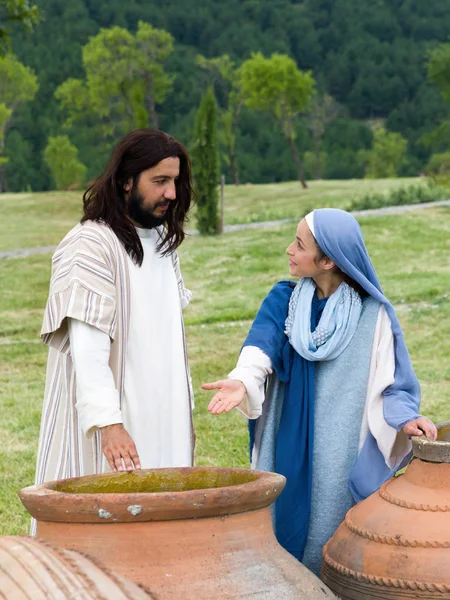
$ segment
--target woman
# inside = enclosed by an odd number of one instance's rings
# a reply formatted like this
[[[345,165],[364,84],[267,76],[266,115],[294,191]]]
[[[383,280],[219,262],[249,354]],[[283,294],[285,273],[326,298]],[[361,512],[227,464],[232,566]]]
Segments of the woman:
[[[279,472],[286,476],[287,483],[275,506],[274,522],[278,541],[317,575],[320,570],[322,546],[333,534],[352,504],[368,496],[408,461],[411,448],[409,436],[426,434],[430,439],[436,439],[436,428],[430,420],[419,415],[420,388],[406,348],[401,328],[393,307],[384,295],[366,249],[358,222],[348,212],[335,209],[320,209],[308,214],[298,225],[296,238],[288,249],[290,275],[300,278],[297,285],[284,281],[277,283],[262,304],[243,347],[237,366],[225,380],[204,384],[203,389],[218,389],[207,409],[217,415],[236,407],[249,418],[253,468]]]

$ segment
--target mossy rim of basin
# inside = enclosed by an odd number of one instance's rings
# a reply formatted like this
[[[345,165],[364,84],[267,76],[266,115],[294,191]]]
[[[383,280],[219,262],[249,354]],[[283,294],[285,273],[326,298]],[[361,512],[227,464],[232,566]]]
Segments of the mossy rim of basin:
[[[450,424],[444,426],[439,429],[438,430],[438,434],[437,441],[442,442],[450,442]]]
[[[140,471],[127,473],[108,474],[89,476],[54,484],[49,487],[58,492],[73,494],[97,494],[116,493],[123,494],[142,493],[149,494],[153,493],[186,492],[195,490],[220,488],[245,484],[253,482],[260,478],[257,474],[250,472],[221,472],[204,470],[188,473],[176,472]]]

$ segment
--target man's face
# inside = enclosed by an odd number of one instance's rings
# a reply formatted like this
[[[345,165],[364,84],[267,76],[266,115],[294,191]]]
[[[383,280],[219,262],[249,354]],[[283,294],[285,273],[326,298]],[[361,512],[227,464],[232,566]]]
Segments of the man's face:
[[[135,225],[147,228],[153,228],[163,224],[166,220],[166,214],[170,204],[176,200],[176,190],[175,183],[179,176],[180,168],[180,159],[177,157],[170,157],[163,160],[155,166],[142,172],[139,177],[137,185],[133,185],[131,178],[124,187],[127,194],[128,212],[129,216]]]

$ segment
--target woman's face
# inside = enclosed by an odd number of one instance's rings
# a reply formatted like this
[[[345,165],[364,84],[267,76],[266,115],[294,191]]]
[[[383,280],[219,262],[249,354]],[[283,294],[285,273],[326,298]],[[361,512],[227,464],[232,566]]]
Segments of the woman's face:
[[[306,277],[313,278],[318,276],[324,272],[324,269],[320,267],[320,262],[316,265],[315,260],[317,253],[317,248],[315,240],[309,228],[304,218],[299,224],[296,231],[296,239],[290,244],[286,250],[289,258],[289,265],[290,275],[296,277]]]

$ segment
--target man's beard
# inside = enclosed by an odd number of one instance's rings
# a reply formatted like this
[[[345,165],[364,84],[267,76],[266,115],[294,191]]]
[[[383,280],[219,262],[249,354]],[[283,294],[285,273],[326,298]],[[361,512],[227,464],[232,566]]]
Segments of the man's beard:
[[[168,211],[161,217],[156,217],[154,214],[154,210],[160,205],[167,204],[167,200],[156,203],[152,209],[148,209],[143,206],[143,198],[136,188],[133,187],[128,198],[127,205],[128,203],[128,213],[132,220],[143,228],[150,229],[163,225],[167,221],[168,215]]]

